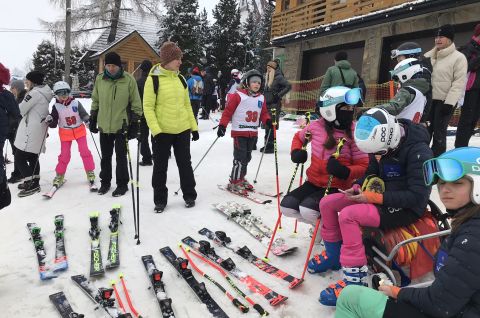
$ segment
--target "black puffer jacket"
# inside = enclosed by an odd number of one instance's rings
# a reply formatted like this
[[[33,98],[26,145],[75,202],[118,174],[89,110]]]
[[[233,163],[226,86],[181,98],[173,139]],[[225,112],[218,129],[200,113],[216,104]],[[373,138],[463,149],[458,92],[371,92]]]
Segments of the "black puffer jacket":
[[[437,255],[437,265],[439,268],[435,280],[431,286],[424,288],[402,288],[398,296],[398,300],[407,302],[431,316],[437,318],[451,317],[460,318],[476,318],[480,317],[480,215],[477,215],[464,223],[443,242],[442,246]],[[443,267],[438,266],[438,261],[440,253],[447,257],[442,259]]]
[[[426,186],[424,182],[422,167],[425,161],[432,158],[433,154],[429,146],[429,136],[426,128],[420,125],[414,124],[409,120],[403,119],[399,119],[405,130],[405,136],[400,147],[395,151],[383,156],[378,163],[375,159],[371,160],[365,176],[373,174],[379,176],[385,183],[385,191],[383,195],[383,205],[386,207],[407,209],[415,213],[420,216],[422,216],[426,208],[431,191],[431,187]],[[358,180],[357,183],[362,184],[363,180]]]
[[[270,86],[266,85],[265,87],[264,94],[267,105],[269,109],[278,107],[282,98],[290,91],[292,86],[288,80],[286,80],[280,68],[276,68],[274,78],[272,83]]]
[[[19,107],[15,99],[14,95],[10,92],[1,88],[0,89],[0,139],[6,139],[11,132],[12,129],[16,129],[16,127],[21,118]],[[12,126],[14,122],[16,123],[15,127]]]

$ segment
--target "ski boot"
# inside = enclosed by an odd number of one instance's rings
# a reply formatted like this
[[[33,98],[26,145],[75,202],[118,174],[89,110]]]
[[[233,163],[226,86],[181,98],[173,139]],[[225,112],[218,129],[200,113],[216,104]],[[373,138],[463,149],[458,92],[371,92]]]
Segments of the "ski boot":
[[[92,192],[96,192],[98,191],[98,187],[96,183],[95,182],[95,175],[94,171],[86,171],[87,179],[89,183],[91,193]]]
[[[155,213],[160,213],[164,212],[164,211],[166,207],[166,203],[158,203],[154,205],[156,206],[155,207],[154,209]]]
[[[338,298],[343,288],[349,285],[358,285],[367,287],[368,285],[367,279],[368,273],[368,267],[365,265],[361,267],[344,267],[342,268],[344,276],[343,280],[340,280],[333,284],[329,285],[326,289],[321,292],[319,300],[320,303],[326,306],[335,306]]]
[[[240,180],[230,180],[230,182],[227,186],[228,190],[232,192],[236,193],[240,195],[246,196],[248,195],[248,191],[245,188],[243,184],[243,181],[239,179]]]
[[[309,261],[307,271],[312,274],[317,273],[323,273],[329,270],[337,270],[341,267],[339,259],[340,255],[340,250],[342,243],[341,241],[337,242],[329,242],[325,241],[325,250],[323,250],[321,254],[316,255]]]
[[[59,187],[63,184],[64,180],[64,174],[57,174],[53,181],[53,186],[54,186],[58,188]]]
[[[27,183],[24,189],[18,193],[18,197],[24,197],[29,196],[37,192],[40,192],[41,190],[39,183],[39,178],[34,178],[34,179],[27,181]]]
[[[247,181],[246,179],[242,178],[241,181],[245,190],[250,191],[254,191],[254,186]]]
[[[191,208],[195,206],[195,200],[190,199],[186,199],[185,202],[185,207],[187,208]]]

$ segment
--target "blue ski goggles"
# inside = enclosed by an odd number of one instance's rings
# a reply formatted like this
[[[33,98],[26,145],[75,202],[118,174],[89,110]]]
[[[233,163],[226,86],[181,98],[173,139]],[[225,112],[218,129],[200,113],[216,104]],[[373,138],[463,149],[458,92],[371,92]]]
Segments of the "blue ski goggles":
[[[406,56],[414,54],[420,55],[418,54],[422,53],[422,49],[420,48],[414,48],[416,49],[404,50],[399,50],[397,49],[391,50],[391,59],[397,58],[398,56],[402,56],[402,55]]]
[[[460,179],[468,174],[480,174],[480,165],[477,165],[469,163],[463,163],[456,159],[450,158],[434,158],[424,162],[423,167],[424,180],[426,185],[431,185],[437,183],[439,178],[447,182],[452,182]]]
[[[317,104],[318,107],[325,107],[342,103],[345,103],[349,105],[355,105],[359,103],[359,102],[362,98],[361,92],[362,92],[360,88],[352,88],[345,93],[345,95],[336,97],[325,101],[319,101]]]

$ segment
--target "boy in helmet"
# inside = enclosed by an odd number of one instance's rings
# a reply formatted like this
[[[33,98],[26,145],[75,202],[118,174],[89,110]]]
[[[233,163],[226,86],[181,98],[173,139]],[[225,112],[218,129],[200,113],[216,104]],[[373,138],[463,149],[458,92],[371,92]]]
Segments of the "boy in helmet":
[[[325,243],[325,252],[310,260],[308,267],[310,273],[321,273],[342,268],[344,278],[321,292],[319,301],[324,305],[335,306],[338,297],[345,286],[353,284],[367,286],[367,260],[363,243],[361,227],[367,226],[386,230],[412,224],[424,215],[431,189],[423,180],[422,171],[423,162],[432,158],[432,152],[428,145],[429,139],[427,130],[422,126],[413,124],[410,120],[396,118],[383,109],[372,108],[360,117],[355,128],[354,139],[358,148],[365,153],[381,155],[380,161],[372,160],[364,176],[376,175],[384,181],[384,193],[379,193],[368,190],[362,191],[360,186],[365,178],[360,178],[350,189],[324,197],[320,202],[320,209],[322,221],[321,234]]]
[[[228,186],[228,190],[243,195],[248,195],[248,190],[253,190],[253,186],[245,179],[248,164],[251,159],[251,153],[257,141],[258,132],[257,132],[260,122],[264,123],[267,126],[271,127],[271,120],[267,110],[264,96],[259,92],[263,82],[262,74],[256,70],[251,70],[243,75],[240,87],[229,97],[227,105],[223,113],[219,124],[217,133],[218,137],[223,137],[226,131],[226,127],[231,120],[232,122],[232,128],[231,135],[234,140],[234,155],[233,166],[230,177],[230,182]]]
[[[95,167],[93,157],[88,147],[86,136],[85,122],[88,126],[89,116],[80,102],[74,99],[70,94],[71,90],[69,84],[63,81],[55,82],[53,89],[56,100],[51,113],[46,117],[46,121],[49,125],[49,127],[54,128],[59,125],[59,134],[61,142],[61,152],[58,158],[58,163],[56,167],[56,176],[53,181],[53,185],[58,188],[64,183],[64,176],[71,157],[71,146],[74,139],[77,143],[79,152],[82,159],[87,178],[91,191],[97,191],[97,187],[95,183],[95,175],[94,171]]]

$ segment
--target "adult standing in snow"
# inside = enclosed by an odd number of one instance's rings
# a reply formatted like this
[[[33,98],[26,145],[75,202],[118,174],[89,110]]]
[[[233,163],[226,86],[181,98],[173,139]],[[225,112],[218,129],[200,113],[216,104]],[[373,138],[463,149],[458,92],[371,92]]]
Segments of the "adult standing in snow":
[[[271,117],[272,113],[271,110],[276,109],[276,116],[277,130],[279,127],[279,118],[281,110],[281,100],[291,89],[291,84],[285,78],[280,68],[279,61],[277,60],[267,62],[267,69],[264,94],[269,112]],[[265,145],[259,150],[263,152],[265,147],[265,153],[274,153],[274,146],[273,142],[274,138],[274,134],[271,128],[265,126]]]
[[[152,166],[152,155],[149,144],[149,129],[145,119],[144,113],[141,118],[140,129],[140,136],[142,161],[139,164],[142,166]],[[143,60],[140,66],[141,76],[137,81],[137,85],[141,101],[143,104],[144,87],[146,79],[152,67],[152,62],[149,60]]]
[[[15,156],[15,161],[22,176],[28,179],[19,185],[19,189],[23,189],[17,195],[21,197],[30,195],[40,191],[40,187],[39,183],[40,177],[40,167],[39,156],[41,152],[45,152],[45,139],[47,135],[48,126],[44,121],[49,112],[49,104],[53,96],[51,88],[44,83],[44,74],[36,70],[29,72],[26,76],[26,84],[28,92],[22,102],[19,106],[22,117],[16,135],[14,145],[17,149]]]
[[[214,75],[212,73],[212,68],[209,66],[205,68],[203,79],[204,88],[203,91],[203,111],[202,116],[200,119],[208,120],[210,115],[210,112],[213,108],[214,99],[213,95],[215,87],[215,84],[213,80],[214,79]]]
[[[335,65],[328,68],[324,76],[320,89],[320,94],[323,95],[328,88],[338,86],[343,86],[351,88],[355,88],[359,86],[358,83],[358,76],[356,71],[352,68],[350,63],[348,60],[348,54],[344,51],[340,51],[335,54]]]
[[[202,78],[200,75],[200,71],[198,67],[194,67],[191,73],[191,75],[187,82],[192,110],[195,118],[198,124],[198,120],[197,118],[200,107],[202,101],[204,88],[204,83]]]
[[[469,140],[473,133],[480,115],[480,75],[478,71],[480,67],[480,24],[477,24],[474,31],[474,34],[469,42],[461,51],[466,56],[468,64],[468,75],[465,96],[464,103],[461,109],[461,114],[457,129],[455,144],[455,148],[468,146]]]
[[[120,56],[114,52],[108,52],[105,57],[105,70],[96,77],[92,98],[89,130],[93,133],[100,133],[100,147],[102,152],[100,177],[101,181],[101,186],[98,191],[98,194],[102,195],[108,192],[111,186],[112,172],[112,161],[113,151],[115,148],[116,160],[116,179],[117,187],[112,193],[113,197],[122,196],[128,191],[129,174],[127,164],[127,152],[126,143],[129,141],[125,138],[133,138],[137,137],[139,126],[139,122],[142,115],[142,106],[136,82],[133,76],[123,70]]]
[[[18,117],[9,116],[9,127],[8,140],[12,149],[12,153],[15,157],[16,149],[14,143],[15,137],[21,117],[18,105],[22,102],[24,98],[26,93],[24,81],[20,80],[12,80],[10,84],[10,90],[15,97],[16,101],[16,107],[18,110]],[[20,172],[16,163],[14,161],[14,169],[10,177],[7,181],[10,183],[15,183],[20,182],[23,178]]]
[[[159,213],[165,209],[168,199],[168,189],[166,185],[167,178],[168,162],[172,146],[180,176],[180,184],[186,208],[194,207],[197,196],[195,189],[196,184],[191,163],[190,146],[190,134],[194,142],[199,139],[198,127],[191,107],[188,88],[187,84],[183,76],[178,72],[182,62],[182,51],[175,43],[168,41],[162,44],[159,54],[161,63],[154,65],[145,83],[144,99],[143,103],[146,121],[153,135],[153,154],[154,164],[152,178],[152,185],[154,192],[155,211]]]
[[[447,24],[440,27],[437,31],[435,38],[435,47],[424,55],[425,57],[430,58],[433,69],[432,76],[432,108],[430,112],[430,123],[429,130],[432,140],[432,149],[434,156],[438,156],[446,151],[446,134],[449,121],[458,102],[462,98],[465,88],[468,64],[464,55],[456,50],[454,42],[454,29],[452,25]]]

